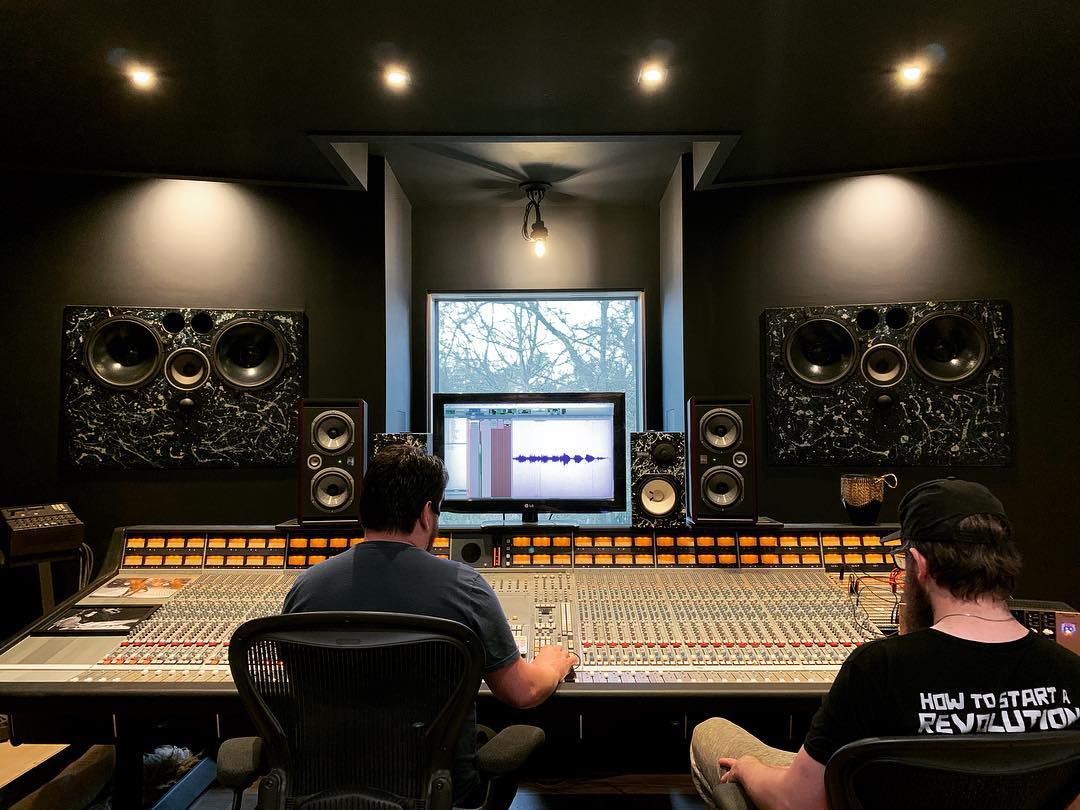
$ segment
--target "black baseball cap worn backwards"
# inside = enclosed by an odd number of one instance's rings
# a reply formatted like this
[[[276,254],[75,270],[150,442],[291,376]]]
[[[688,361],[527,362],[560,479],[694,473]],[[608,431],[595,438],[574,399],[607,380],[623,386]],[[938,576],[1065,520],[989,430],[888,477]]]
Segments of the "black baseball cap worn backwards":
[[[912,488],[904,497],[899,505],[901,529],[885,537],[884,542],[903,538],[903,549],[920,542],[985,544],[990,542],[984,534],[960,530],[958,526],[964,519],[973,515],[988,515],[1000,518],[1005,525],[1009,526],[1002,503],[982,484],[950,478],[929,481]]]

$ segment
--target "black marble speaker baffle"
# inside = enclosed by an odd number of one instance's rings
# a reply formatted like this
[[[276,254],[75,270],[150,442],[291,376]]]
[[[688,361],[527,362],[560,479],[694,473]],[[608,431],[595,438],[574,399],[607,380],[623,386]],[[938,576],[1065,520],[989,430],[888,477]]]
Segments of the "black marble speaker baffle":
[[[1009,304],[999,299],[777,308],[763,312],[764,379],[769,463],[777,465],[953,466],[1010,464],[1014,453],[1011,423],[1011,328]],[[850,358],[836,359],[834,347],[811,342],[795,349],[806,362],[795,374],[785,356],[800,325],[814,319],[828,319],[841,325],[854,339]],[[818,386],[804,378],[818,374],[822,379],[836,376],[815,368],[815,361],[851,363],[839,380]],[[867,355],[872,347],[887,343],[892,348]]]
[[[62,454],[67,463],[78,468],[165,468],[287,466],[296,464],[298,407],[304,389],[306,320],[303,312],[291,311],[67,306],[64,311],[62,339]],[[252,345],[234,345],[228,357],[221,351],[233,382],[221,376],[213,353],[215,336],[236,319],[250,319],[267,327],[263,334],[258,329],[233,332]],[[112,330],[88,353],[87,344],[97,327],[113,317],[125,328]],[[152,366],[149,376],[125,372],[129,367],[139,370]],[[269,368],[268,373],[244,375],[262,364]],[[207,359],[208,370],[200,368],[200,356]]]
[[[673,432],[648,431],[631,433],[630,443],[631,509],[633,526],[645,528],[678,528],[686,526],[685,500],[685,466],[686,438],[684,433]],[[640,504],[641,486],[644,481],[660,476],[669,479],[675,492],[676,502],[674,510],[669,515],[657,516],[650,513]]]

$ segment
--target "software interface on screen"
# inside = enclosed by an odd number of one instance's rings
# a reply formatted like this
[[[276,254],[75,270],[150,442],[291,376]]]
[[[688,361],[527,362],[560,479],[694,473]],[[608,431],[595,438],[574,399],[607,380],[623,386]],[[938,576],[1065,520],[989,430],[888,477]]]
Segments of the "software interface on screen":
[[[614,497],[614,405],[610,403],[487,404],[477,403],[444,404],[444,460],[449,476],[445,498],[456,500],[512,499],[517,500],[606,500]]]

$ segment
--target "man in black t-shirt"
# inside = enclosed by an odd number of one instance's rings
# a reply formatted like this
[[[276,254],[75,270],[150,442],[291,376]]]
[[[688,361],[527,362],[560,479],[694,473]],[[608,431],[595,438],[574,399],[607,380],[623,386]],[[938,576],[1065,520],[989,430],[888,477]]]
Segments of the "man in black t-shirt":
[[[558,645],[541,648],[530,663],[522,658],[506,618],[490,585],[473,569],[461,563],[440,559],[428,553],[436,535],[439,511],[447,478],[440,460],[411,447],[397,446],[380,451],[371,461],[365,474],[360,505],[366,541],[302,573],[286,597],[283,613],[319,611],[378,611],[416,614],[451,619],[470,627],[484,646],[483,676],[495,697],[517,708],[529,708],[544,701],[568,673],[575,659]],[[486,789],[476,769],[476,726],[475,706],[467,717],[459,737],[452,774],[454,807],[474,807],[483,801]]]
[[[1002,504],[982,484],[944,478],[917,486],[906,495],[899,507],[905,555],[905,601],[899,636],[871,642],[853,651],[840,670],[798,753],[774,750],[726,720],[714,718],[696,727],[691,747],[692,772],[697,789],[711,808],[747,807],[743,794],[725,783],[738,783],[758,808],[826,808],[824,769],[830,757],[844,744],[867,737],[931,734],[1006,733],[1080,729],[1080,656],[1016,623],[1006,603],[1021,563]]]

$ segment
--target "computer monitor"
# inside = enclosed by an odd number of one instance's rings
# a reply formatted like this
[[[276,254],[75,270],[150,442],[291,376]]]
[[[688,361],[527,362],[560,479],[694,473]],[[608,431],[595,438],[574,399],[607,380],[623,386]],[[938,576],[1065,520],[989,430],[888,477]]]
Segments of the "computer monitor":
[[[621,393],[565,393],[557,394],[434,394],[433,399],[433,452],[443,460],[449,475],[442,509],[455,512],[494,513],[521,512],[523,522],[535,522],[538,512],[595,512],[620,511],[626,508],[625,394]]]

